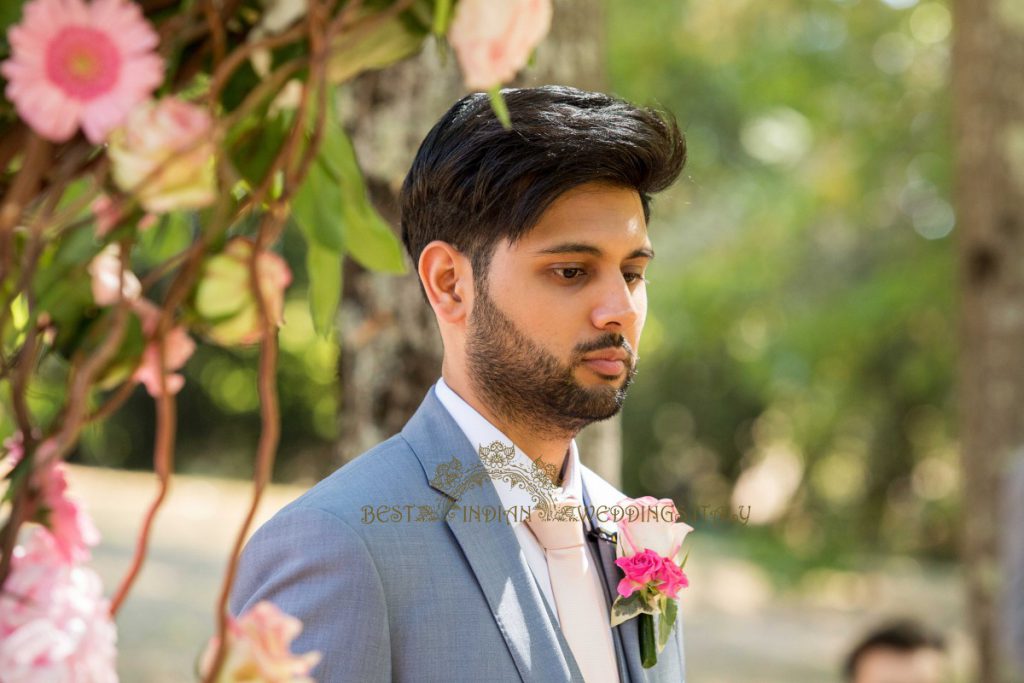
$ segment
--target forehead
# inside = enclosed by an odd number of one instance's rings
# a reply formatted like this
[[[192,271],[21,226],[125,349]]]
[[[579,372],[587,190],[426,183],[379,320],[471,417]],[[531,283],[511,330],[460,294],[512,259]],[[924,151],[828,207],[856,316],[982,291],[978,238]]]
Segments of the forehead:
[[[588,183],[568,190],[553,201],[541,216],[537,224],[522,238],[518,247],[533,249],[557,242],[572,242],[604,244],[611,248],[617,242],[624,248],[649,244],[643,206],[636,190],[599,183]]]

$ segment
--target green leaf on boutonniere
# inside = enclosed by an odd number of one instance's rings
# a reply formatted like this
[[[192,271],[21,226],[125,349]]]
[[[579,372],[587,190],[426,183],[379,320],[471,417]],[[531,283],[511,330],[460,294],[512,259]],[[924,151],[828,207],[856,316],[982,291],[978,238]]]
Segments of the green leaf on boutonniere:
[[[649,603],[642,591],[637,590],[628,597],[618,596],[612,605],[612,609],[610,619],[610,625],[614,627],[621,623],[642,613],[655,614],[656,608]]]
[[[621,623],[642,613],[640,592],[636,591],[627,598],[618,596],[613,603],[610,618],[610,625],[614,627]]]
[[[678,609],[678,605],[677,601],[666,597],[663,601],[662,610],[660,616],[658,630],[657,649],[659,653],[665,648],[677,616]]]
[[[687,551],[687,552],[679,566],[681,571],[682,570],[683,570],[685,566],[687,559],[688,559],[689,551]]]
[[[657,655],[655,639],[654,624],[654,615],[644,614],[639,617],[638,629],[639,641],[641,653],[641,663],[644,669],[653,667],[657,662]]]

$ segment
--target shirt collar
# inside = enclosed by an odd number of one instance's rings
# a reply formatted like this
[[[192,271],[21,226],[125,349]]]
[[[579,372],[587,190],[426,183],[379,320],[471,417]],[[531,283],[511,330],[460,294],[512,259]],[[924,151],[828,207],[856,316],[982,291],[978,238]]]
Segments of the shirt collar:
[[[524,472],[529,472],[533,466],[532,458],[522,451],[516,444],[446,384],[442,376],[435,385],[435,391],[438,398],[454,419],[479,454],[479,448],[486,448],[496,440],[507,446],[511,444],[514,450],[512,465]],[[510,508],[518,505],[532,508],[534,502],[529,491],[521,487],[515,487],[503,478],[487,459],[481,459],[488,470],[503,507]],[[562,486],[554,489],[553,494],[556,498],[570,494],[582,502],[582,480],[580,471],[578,449],[575,439],[571,439],[566,460]]]

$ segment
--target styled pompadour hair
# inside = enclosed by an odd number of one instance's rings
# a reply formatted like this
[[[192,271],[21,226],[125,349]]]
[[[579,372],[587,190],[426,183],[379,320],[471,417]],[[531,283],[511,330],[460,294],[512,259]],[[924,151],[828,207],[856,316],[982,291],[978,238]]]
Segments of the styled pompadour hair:
[[[651,108],[641,108],[609,95],[558,85],[502,90],[513,128],[505,129],[496,117],[486,93],[472,93],[460,99],[436,123],[421,144],[400,192],[401,236],[415,267],[425,246],[435,239],[447,242],[471,259],[476,283],[484,283],[495,245],[503,238],[513,245],[535,225],[547,207],[561,194],[581,184],[597,181],[638,191],[646,221],[650,221],[650,196],[667,188],[678,178],[686,162],[686,143],[674,117]]]

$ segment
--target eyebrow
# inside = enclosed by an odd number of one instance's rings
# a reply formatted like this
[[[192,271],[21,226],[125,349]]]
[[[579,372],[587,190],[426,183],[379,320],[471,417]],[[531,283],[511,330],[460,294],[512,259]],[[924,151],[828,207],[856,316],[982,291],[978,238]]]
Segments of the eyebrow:
[[[538,250],[534,253],[542,254],[587,253],[600,258],[603,254],[601,249],[591,244],[583,243],[573,242],[560,244]],[[642,247],[632,251],[629,255],[626,256],[626,260],[635,258],[644,257],[649,259],[653,259],[655,255],[653,249]]]

